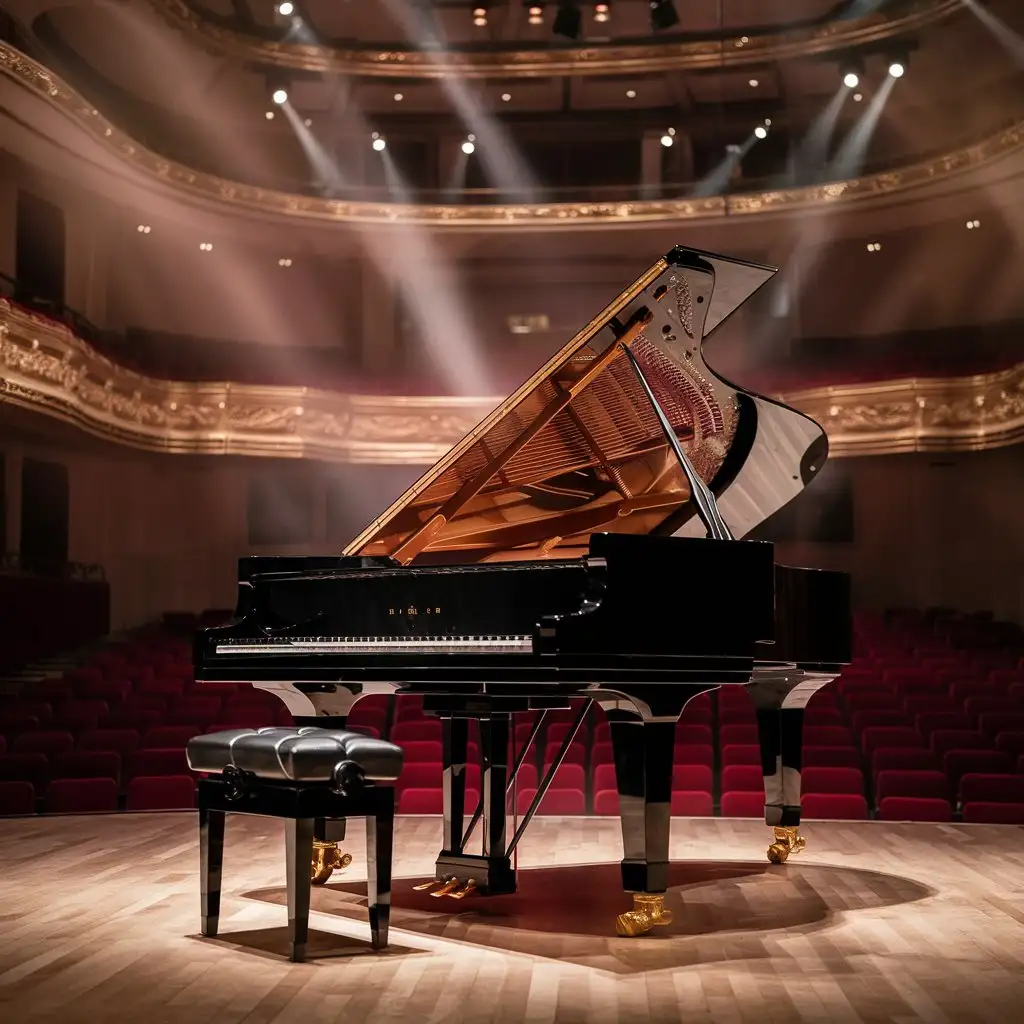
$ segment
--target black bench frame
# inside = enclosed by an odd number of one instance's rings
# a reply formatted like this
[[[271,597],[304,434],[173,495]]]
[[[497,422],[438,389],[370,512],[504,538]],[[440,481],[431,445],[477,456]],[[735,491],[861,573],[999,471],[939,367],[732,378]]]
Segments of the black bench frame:
[[[226,815],[232,813],[278,817],[286,821],[288,929],[292,961],[301,962],[305,959],[308,930],[314,833],[323,823],[361,816],[366,820],[368,906],[372,948],[378,950],[387,947],[390,912],[395,793],[394,786],[365,784],[342,796],[327,783],[296,783],[265,779],[237,770],[198,781],[201,891],[201,933],[205,938],[218,935]]]

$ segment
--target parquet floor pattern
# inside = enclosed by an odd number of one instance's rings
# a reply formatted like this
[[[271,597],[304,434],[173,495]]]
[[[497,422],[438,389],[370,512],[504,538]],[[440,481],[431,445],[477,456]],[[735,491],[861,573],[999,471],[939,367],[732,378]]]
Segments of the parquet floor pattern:
[[[390,950],[370,952],[359,884],[364,859],[362,826],[352,823],[346,848],[356,856],[352,868],[314,896],[310,963],[295,965],[285,959],[281,823],[257,818],[229,818],[220,938],[199,939],[197,827],[193,814],[171,813],[0,820],[0,1022],[199,1024],[362,1021],[428,1024],[616,1024],[620,1022],[936,1022],[1013,1024],[1024,1019],[1024,830],[1013,827],[809,822],[807,851],[778,868],[763,861],[768,831],[756,822],[707,819],[673,821],[673,925],[649,939],[615,939],[613,915],[628,906],[617,885],[618,825],[614,819],[535,819],[519,850],[523,886],[516,898],[454,902],[411,893],[412,881],[430,873],[441,834],[438,818],[401,818],[396,835],[396,885]]]

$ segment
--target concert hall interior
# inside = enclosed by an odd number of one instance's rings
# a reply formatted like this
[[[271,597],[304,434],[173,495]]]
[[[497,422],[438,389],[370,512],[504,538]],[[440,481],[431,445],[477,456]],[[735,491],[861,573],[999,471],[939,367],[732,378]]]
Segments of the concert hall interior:
[[[0,0],[0,1015],[13,1022],[394,1020],[467,1022],[786,1021],[1009,1022],[1024,1004],[1021,857],[1024,808],[1024,4],[1004,0]]]

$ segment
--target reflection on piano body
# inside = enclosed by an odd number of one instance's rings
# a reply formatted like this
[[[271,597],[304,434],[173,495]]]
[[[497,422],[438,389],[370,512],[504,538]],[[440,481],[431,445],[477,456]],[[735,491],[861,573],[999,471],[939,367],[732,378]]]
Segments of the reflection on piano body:
[[[437,894],[497,894],[515,891],[514,851],[593,701],[607,714],[614,748],[624,852],[622,880],[635,902],[616,922],[620,935],[636,935],[667,922],[668,849],[675,723],[689,699],[722,685],[745,686],[756,706],[765,782],[765,820],[775,830],[768,858],[780,863],[799,847],[802,710],[815,691],[835,677],[850,655],[849,579],[844,574],[777,565],[771,544],[740,539],[799,493],[820,470],[828,452],[825,434],[814,421],[785,406],[737,388],[708,369],[702,342],[774,273],[774,269],[679,247],[651,267],[347,546],[341,557],[248,557],[240,561],[238,610],[233,624],[200,633],[194,650],[197,680],[248,682],[277,694],[303,724],[340,725],[362,694],[385,691],[422,694],[425,710],[443,721],[444,839],[436,864]],[[513,835],[507,803],[526,750],[509,751],[515,714],[539,711],[531,738],[539,736],[547,711],[578,707],[573,726]],[[476,808],[465,806],[468,724],[478,722],[482,795]]]

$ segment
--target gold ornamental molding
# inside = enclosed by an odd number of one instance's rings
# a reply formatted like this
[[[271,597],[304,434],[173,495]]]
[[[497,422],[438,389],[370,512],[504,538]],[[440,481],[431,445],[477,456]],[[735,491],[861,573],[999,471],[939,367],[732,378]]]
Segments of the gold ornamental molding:
[[[0,299],[0,402],[28,409],[74,425],[102,439],[151,452],[317,459],[334,462],[372,464],[433,464],[498,402],[498,398],[348,394],[310,388],[168,381],[142,376],[108,360],[62,325]],[[816,419],[827,431],[833,456],[877,455],[908,452],[972,450],[1004,446],[1024,440],[1024,363],[1000,372],[959,378],[919,378],[795,391],[778,397]]]
[[[436,79],[454,75],[475,79],[501,79],[622,74],[648,74],[671,71],[746,66],[861,47],[921,30],[964,9],[961,0],[903,0],[865,17],[837,20],[820,25],[712,40],[593,44],[575,47],[486,50],[466,47],[432,51],[375,47],[344,48],[261,39],[216,23],[184,0],[150,0],[160,13],[170,22],[218,54],[278,68],[379,78]]]
[[[130,169],[176,190],[181,196],[214,202],[226,208],[257,214],[325,222],[383,225],[393,224],[427,226],[437,229],[570,229],[705,220],[770,213],[787,213],[839,204],[852,204],[896,195],[974,170],[1024,150],[1024,119],[977,143],[908,165],[854,179],[804,187],[697,198],[494,205],[478,204],[439,205],[337,200],[258,187],[201,172],[148,150],[108,121],[91,103],[48,69],[6,43],[0,41],[0,73],[28,88],[114,153]]]

